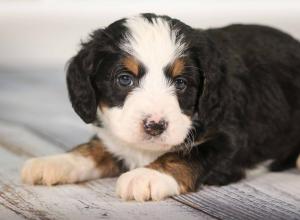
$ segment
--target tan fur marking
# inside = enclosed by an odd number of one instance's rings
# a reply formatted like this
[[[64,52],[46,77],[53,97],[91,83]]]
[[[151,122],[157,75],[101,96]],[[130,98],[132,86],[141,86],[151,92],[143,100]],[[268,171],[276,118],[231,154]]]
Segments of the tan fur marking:
[[[189,163],[179,157],[177,153],[167,153],[159,158],[155,161],[147,166],[145,167],[150,168],[151,168],[156,170],[170,175],[174,177],[178,184],[180,189],[180,193],[185,193],[193,191],[197,190],[196,189],[196,177],[192,174],[195,172]]]
[[[101,112],[103,112],[106,107],[107,109],[107,105],[105,103],[101,102],[98,104],[98,106]]]
[[[182,72],[184,68],[185,63],[183,59],[176,59],[173,64],[171,68],[171,74],[173,77],[180,76],[178,75],[182,74]]]
[[[131,72],[135,75],[137,76],[139,72],[139,65],[137,61],[137,60],[132,57],[127,57],[123,59],[122,63],[124,66],[125,67]]]
[[[99,168],[101,172],[101,177],[113,177],[119,175],[121,171],[121,164],[117,162],[109,152],[107,152],[102,143],[99,139],[92,139],[89,143],[83,144],[78,146],[72,150],[72,153],[76,154],[80,154],[82,156],[86,157],[90,157],[96,164],[97,168]]]

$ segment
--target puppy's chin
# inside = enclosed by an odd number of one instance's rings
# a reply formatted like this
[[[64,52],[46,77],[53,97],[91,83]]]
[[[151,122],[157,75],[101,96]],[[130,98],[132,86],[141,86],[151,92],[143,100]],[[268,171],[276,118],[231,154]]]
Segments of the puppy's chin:
[[[159,152],[167,152],[171,150],[173,146],[171,145],[166,144],[162,142],[143,142],[139,143],[135,143],[133,146],[136,148],[148,151]]]

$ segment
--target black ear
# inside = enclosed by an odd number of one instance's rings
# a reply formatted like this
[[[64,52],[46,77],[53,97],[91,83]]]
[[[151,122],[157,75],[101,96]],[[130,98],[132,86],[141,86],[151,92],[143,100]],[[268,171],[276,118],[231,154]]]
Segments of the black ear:
[[[203,82],[203,87],[201,93],[199,93],[199,97],[197,111],[197,117],[202,125],[206,127],[213,126],[219,120],[222,115],[224,100],[222,91],[224,87],[225,80],[226,65],[226,61],[223,56],[216,44],[204,33],[198,32],[202,39],[198,41],[194,48],[199,67],[201,69],[201,73]]]
[[[68,66],[67,71],[67,84],[69,95],[70,100],[75,111],[81,118],[85,123],[91,123],[96,120],[97,102],[95,92],[93,87],[91,83],[91,78],[93,74],[93,58],[88,48],[84,47],[76,56],[72,58]]]
[[[231,79],[233,75],[237,75],[247,70],[242,60],[238,55],[222,45],[222,40],[211,39],[210,35],[203,33],[203,39],[196,45],[197,57],[203,76],[203,88],[199,98],[198,107],[198,113],[201,123],[208,127],[218,124],[219,121],[223,120],[226,109],[228,109],[234,98],[233,90],[239,87],[234,86]]]

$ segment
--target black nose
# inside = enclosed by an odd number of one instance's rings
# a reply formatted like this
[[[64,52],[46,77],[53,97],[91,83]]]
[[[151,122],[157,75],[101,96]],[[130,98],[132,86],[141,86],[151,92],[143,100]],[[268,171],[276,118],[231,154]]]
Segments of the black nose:
[[[143,121],[144,125],[144,129],[146,133],[152,136],[156,136],[162,134],[166,129],[168,125],[168,124],[165,120],[161,120],[158,122],[156,122],[152,120],[147,120],[147,119]]]

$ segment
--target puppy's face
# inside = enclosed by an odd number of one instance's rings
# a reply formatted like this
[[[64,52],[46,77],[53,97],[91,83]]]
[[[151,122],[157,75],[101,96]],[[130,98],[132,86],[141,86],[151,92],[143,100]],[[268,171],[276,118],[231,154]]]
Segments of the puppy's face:
[[[68,75],[69,90],[74,90],[73,74],[75,65],[80,69],[77,75],[86,74],[85,80],[91,88],[81,91],[81,93],[91,93],[79,99],[86,103],[82,113],[82,104],[72,101],[72,91],[70,91],[70,97],[74,107],[83,119],[87,118],[83,114],[87,114],[92,120],[99,120],[103,128],[108,130],[116,137],[134,147],[154,151],[167,151],[172,147],[183,143],[192,127],[192,119],[200,84],[200,79],[198,68],[192,58],[189,48],[189,41],[184,30],[190,28],[169,18],[146,15],[142,15],[135,17],[121,20],[114,23],[105,29],[94,33],[91,40],[83,46],[83,48],[70,64]],[[96,112],[89,113],[89,108],[93,109],[96,103]],[[83,86],[75,86],[79,89],[84,89],[84,84],[80,82]],[[95,104],[90,96],[95,100]]]

